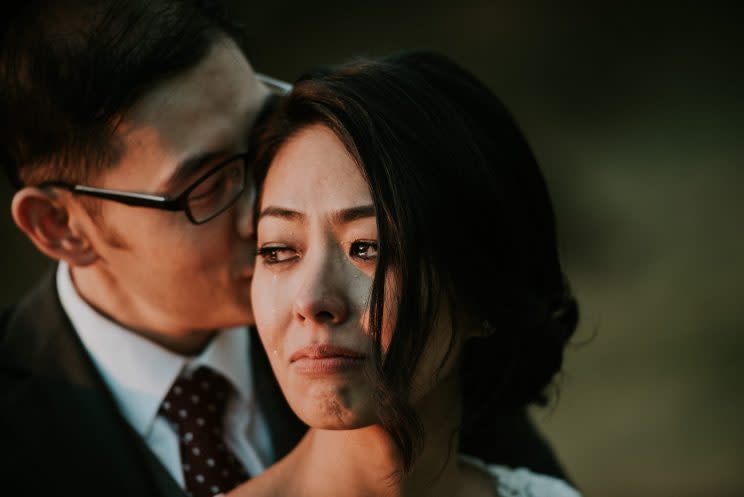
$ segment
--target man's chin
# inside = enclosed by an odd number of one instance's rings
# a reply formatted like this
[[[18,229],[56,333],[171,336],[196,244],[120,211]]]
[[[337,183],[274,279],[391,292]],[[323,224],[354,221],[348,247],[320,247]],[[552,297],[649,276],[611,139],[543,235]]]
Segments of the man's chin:
[[[219,322],[214,328],[224,329],[225,328],[230,328],[238,326],[252,326],[255,324],[255,320],[251,306],[237,308],[231,312],[227,312],[220,316],[215,316]]]
[[[198,315],[191,314],[192,319],[186,318],[182,322],[188,328],[194,330],[217,330],[231,328],[241,326],[253,326],[255,322],[252,310],[249,305],[248,307],[239,307],[223,308],[218,310],[214,310]]]

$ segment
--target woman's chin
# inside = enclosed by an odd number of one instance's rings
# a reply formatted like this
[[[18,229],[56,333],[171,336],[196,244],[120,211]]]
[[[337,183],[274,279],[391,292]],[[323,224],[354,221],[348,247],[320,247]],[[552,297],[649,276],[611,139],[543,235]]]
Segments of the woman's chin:
[[[361,428],[377,423],[377,417],[372,396],[367,392],[362,392],[357,389],[334,385],[326,385],[318,388],[313,388],[298,396],[290,404],[292,408],[304,423],[313,428],[329,430],[348,430]]]

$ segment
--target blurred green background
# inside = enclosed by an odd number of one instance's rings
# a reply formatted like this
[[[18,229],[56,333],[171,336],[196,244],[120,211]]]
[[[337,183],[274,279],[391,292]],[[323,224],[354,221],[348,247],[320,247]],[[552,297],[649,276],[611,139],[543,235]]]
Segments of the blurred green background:
[[[564,265],[581,304],[582,322],[567,355],[557,404],[534,415],[573,477],[588,496],[744,496],[744,359],[744,241],[739,216],[743,214],[744,158],[744,81],[742,17],[739,6],[675,4],[528,4],[514,0],[467,3],[454,8],[445,2],[405,3],[296,2],[279,0],[262,4],[232,1],[232,8],[249,29],[253,42],[252,63],[260,71],[290,80],[309,66],[341,61],[356,55],[379,55],[410,48],[436,49],[454,58],[484,80],[510,107],[530,140],[547,177],[557,211]],[[10,191],[4,183],[0,187],[2,245],[0,307],[12,302],[33,284],[48,263],[16,232],[9,215]]]

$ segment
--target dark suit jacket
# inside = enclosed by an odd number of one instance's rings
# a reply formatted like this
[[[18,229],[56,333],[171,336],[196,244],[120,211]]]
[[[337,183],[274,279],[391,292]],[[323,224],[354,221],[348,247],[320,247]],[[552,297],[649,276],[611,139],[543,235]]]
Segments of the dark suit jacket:
[[[0,495],[93,497],[94,496],[181,497],[185,495],[144,442],[123,417],[63,310],[57,295],[54,272],[51,272],[36,289],[17,304],[0,315]],[[498,413],[498,418],[491,417],[482,432],[477,431],[463,439],[463,451],[490,461],[516,466],[526,466],[543,473],[558,475],[562,473],[549,448],[537,433],[523,410]],[[256,394],[268,422],[277,456],[282,457],[296,444],[305,430],[289,409],[277,386],[262,346],[254,342],[251,348]]]
[[[0,495],[97,497],[134,496],[184,497],[184,493],[124,418],[65,314],[58,299],[53,271],[32,293],[0,316]],[[289,409],[276,384],[259,342],[252,345],[255,388],[270,429],[276,453],[281,457],[295,445],[305,430]]]

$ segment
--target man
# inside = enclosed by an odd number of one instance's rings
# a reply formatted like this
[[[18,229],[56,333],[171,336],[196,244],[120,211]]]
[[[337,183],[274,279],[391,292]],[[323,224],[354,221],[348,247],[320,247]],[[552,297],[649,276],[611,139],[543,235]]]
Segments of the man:
[[[252,212],[255,190],[248,167],[249,136],[272,93],[258,78],[243,53],[240,33],[211,2],[164,0],[67,0],[28,3],[5,17],[0,56],[0,160],[19,189],[10,206],[15,222],[40,251],[59,262],[57,269],[27,297],[0,316],[0,488],[3,494],[68,495],[213,495],[258,472],[291,449],[303,431],[279,394],[260,347],[244,325],[253,321],[248,291],[255,253]],[[521,411],[509,423],[491,422],[525,433],[516,437],[519,446],[536,447],[537,460],[553,461]]]

